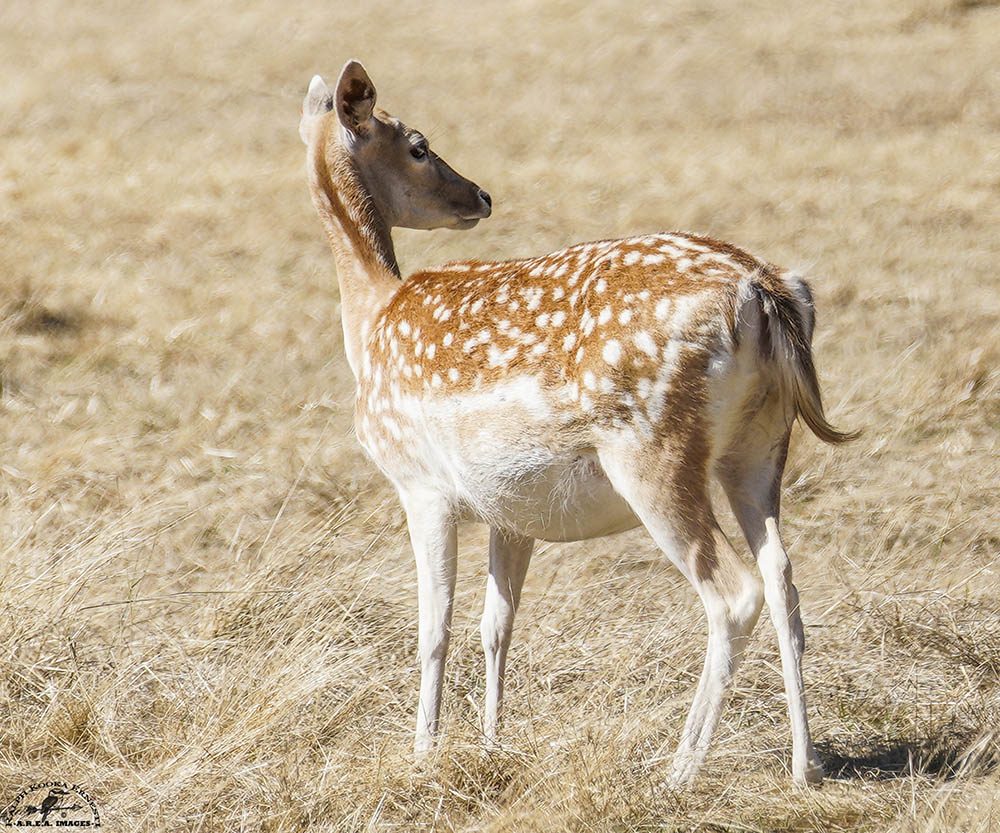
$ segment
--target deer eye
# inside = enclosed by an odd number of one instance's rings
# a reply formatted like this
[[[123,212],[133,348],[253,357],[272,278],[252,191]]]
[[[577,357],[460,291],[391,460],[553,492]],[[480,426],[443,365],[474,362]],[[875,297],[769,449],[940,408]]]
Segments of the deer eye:
[[[415,145],[410,148],[410,153],[413,158],[418,159],[424,159],[427,155],[427,147],[423,145]]]

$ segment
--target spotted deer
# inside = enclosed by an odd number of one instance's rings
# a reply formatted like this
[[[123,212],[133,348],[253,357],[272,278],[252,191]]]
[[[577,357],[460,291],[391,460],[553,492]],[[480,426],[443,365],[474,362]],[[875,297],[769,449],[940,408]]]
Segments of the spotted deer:
[[[705,606],[709,633],[704,666],[674,759],[672,781],[690,783],[702,762],[751,632],[766,599],[777,634],[793,740],[792,775],[797,783],[818,783],[824,775],[808,729],[801,665],[805,639],[792,572],[778,529],[780,485],[792,423],[798,416],[821,440],[836,444],[851,438],[826,421],[810,348],[815,308],[804,280],[727,243],[685,232],[585,243],[528,260],[453,262],[401,278],[390,233],[393,227],[469,229],[492,212],[490,196],[431,152],[425,136],[375,107],[376,90],[360,62],[347,62],[334,88],[314,76],[304,102],[301,123],[311,193],[336,259],[346,357],[357,382],[355,428],[362,447],[396,488],[406,514],[418,578],[420,687],[414,744],[418,756],[432,748],[437,732],[456,577],[457,523],[466,519],[490,525],[489,566],[481,633],[486,663],[485,740],[496,743],[506,660],[514,618],[535,540],[579,541],[644,526],[675,567],[691,582]],[[760,580],[745,566],[718,528],[708,494],[712,475],[720,482],[756,559]]]

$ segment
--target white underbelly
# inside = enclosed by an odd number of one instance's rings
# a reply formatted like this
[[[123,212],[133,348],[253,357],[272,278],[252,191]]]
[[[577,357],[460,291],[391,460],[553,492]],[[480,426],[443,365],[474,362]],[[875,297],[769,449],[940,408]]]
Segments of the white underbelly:
[[[450,500],[461,517],[547,541],[572,541],[599,537],[637,527],[639,523],[628,504],[618,495],[607,478],[586,430],[580,428],[573,408],[532,377],[520,377],[485,390],[438,397],[412,398],[395,405],[388,427],[397,435],[392,443],[373,437],[367,426],[386,422],[377,412],[361,411],[358,435],[371,456],[402,492],[421,487],[439,492]]]
[[[510,473],[509,467],[494,467],[471,478],[460,491],[464,519],[478,520],[531,537],[547,541],[578,541],[621,532],[636,527],[640,523],[629,506],[613,488],[592,450],[569,454],[537,465],[515,466],[516,474]]]

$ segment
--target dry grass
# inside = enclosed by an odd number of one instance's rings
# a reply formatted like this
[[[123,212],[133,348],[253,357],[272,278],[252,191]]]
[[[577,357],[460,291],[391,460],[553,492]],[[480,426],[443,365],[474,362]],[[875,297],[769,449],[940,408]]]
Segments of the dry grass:
[[[82,3],[12,1],[1,10],[0,245],[0,804],[28,782],[59,777],[88,786],[113,830],[765,830],[1000,830],[1000,604],[997,437],[1000,414],[997,249],[1000,9],[985,1],[619,4],[551,2],[405,4]],[[443,155],[494,193],[497,213],[473,233],[398,234],[404,269],[457,257],[537,253],[581,239],[673,228],[707,231],[814,274],[820,312],[817,354],[835,421],[867,429],[859,443],[833,451],[799,434],[787,474],[784,525],[796,565],[809,639],[806,671],[814,733],[832,776],[820,792],[792,792],[786,774],[789,741],[772,628],[761,624],[703,780],[692,793],[674,794],[660,784],[699,671],[705,627],[692,593],[639,533],[583,544],[542,547],[530,573],[512,655],[506,751],[493,759],[479,754],[476,730],[484,682],[476,621],[484,582],[484,533],[466,530],[447,688],[445,750],[419,772],[407,759],[416,691],[414,575],[399,508],[350,436],[351,384],[342,351],[333,263],[307,197],[296,112],[311,73],[335,74],[347,56],[362,57],[382,91],[382,104],[427,132]]]

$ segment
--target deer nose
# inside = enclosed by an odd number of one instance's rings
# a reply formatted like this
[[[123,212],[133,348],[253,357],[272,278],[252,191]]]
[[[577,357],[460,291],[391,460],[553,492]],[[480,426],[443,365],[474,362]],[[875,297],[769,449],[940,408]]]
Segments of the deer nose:
[[[492,207],[492,199],[489,193],[482,189],[479,189],[479,197],[488,207]]]

